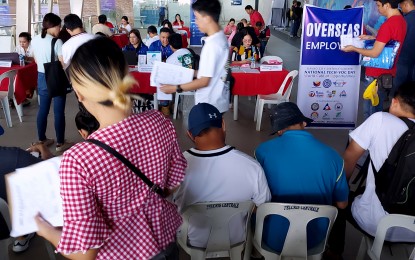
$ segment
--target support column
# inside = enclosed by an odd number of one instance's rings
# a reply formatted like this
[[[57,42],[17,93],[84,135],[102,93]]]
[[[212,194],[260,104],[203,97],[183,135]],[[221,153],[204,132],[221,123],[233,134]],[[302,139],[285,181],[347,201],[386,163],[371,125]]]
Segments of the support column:
[[[48,0],[48,13],[51,13],[53,10],[53,0]]]
[[[97,10],[96,15],[97,13],[97,16],[101,15],[101,0],[96,0]]]
[[[70,0],[70,9],[71,13],[78,15],[81,19],[82,17],[82,16],[84,0]]]
[[[30,32],[31,30],[31,19],[32,1],[30,0],[18,0],[20,1],[16,1],[16,35],[18,35],[22,32]]]

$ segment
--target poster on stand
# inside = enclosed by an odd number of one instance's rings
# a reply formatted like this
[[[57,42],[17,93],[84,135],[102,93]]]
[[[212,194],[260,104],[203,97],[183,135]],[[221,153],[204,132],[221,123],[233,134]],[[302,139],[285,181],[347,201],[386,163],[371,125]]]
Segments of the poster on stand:
[[[362,34],[363,7],[352,8],[345,10],[329,10],[305,4],[303,15],[302,35],[297,104],[304,115],[315,120],[309,126],[313,128],[336,128],[353,129],[356,125],[359,97],[360,75],[360,55],[356,53],[346,53],[340,50],[340,35],[348,35],[355,38]]]

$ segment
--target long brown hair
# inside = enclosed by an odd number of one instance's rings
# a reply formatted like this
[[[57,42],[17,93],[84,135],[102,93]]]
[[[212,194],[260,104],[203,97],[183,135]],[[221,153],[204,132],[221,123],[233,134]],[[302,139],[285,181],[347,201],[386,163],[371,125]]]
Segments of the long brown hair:
[[[55,14],[53,13],[49,13],[44,16],[42,24],[42,28],[41,37],[44,38],[45,38],[47,31],[47,29],[49,29],[61,24],[61,18]]]

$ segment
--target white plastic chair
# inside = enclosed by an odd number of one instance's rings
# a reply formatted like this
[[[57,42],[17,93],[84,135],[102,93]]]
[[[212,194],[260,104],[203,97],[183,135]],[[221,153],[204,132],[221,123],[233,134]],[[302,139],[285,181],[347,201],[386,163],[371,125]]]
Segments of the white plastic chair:
[[[263,108],[265,104],[279,104],[284,102],[288,102],[290,97],[291,91],[294,83],[294,79],[296,78],[298,74],[298,70],[293,70],[286,76],[283,82],[279,88],[277,93],[273,94],[265,95],[258,95],[257,98],[254,117],[254,121],[258,122],[257,123],[256,126],[256,130],[260,132],[263,110]],[[289,79],[291,79],[291,81],[285,93],[283,93],[286,85]]]
[[[250,230],[250,219],[254,206],[253,201],[247,201],[245,202],[218,202],[196,203],[185,208],[182,214],[183,222],[179,230],[177,237],[177,242],[185,252],[191,256],[191,259],[199,260],[199,259],[223,257],[230,257],[230,259],[242,259],[242,252],[245,248],[244,259],[250,259],[252,244]],[[193,247],[188,244],[188,233],[190,217],[195,214],[201,214],[207,217],[206,226],[211,228],[206,249]],[[234,216],[242,213],[247,215],[245,226],[240,228],[245,230],[246,235],[246,240],[238,244],[231,247],[229,231],[229,222],[232,218]]]
[[[337,216],[337,210],[334,206],[322,205],[288,204],[279,203],[264,203],[258,207],[256,214],[256,225],[253,245],[266,260],[275,259],[290,259],[294,258],[311,259],[321,259],[323,253],[325,249],[326,242],[331,229]],[[287,218],[290,223],[289,228],[282,251],[280,255],[274,252],[268,250],[262,246],[262,239],[264,220],[267,215],[279,215]],[[307,224],[312,220],[317,218],[328,218],[329,224],[325,239],[318,245],[307,252]]]
[[[260,59],[260,64],[264,63],[265,62],[269,62],[271,60],[275,60],[279,62],[283,62],[283,60],[278,56],[265,56]]]
[[[5,116],[6,122],[8,127],[12,127],[11,113],[10,112],[9,99],[13,99],[13,102],[15,106],[20,122],[22,122],[22,118],[23,114],[22,105],[18,105],[15,98],[14,93],[14,86],[16,75],[16,70],[11,70],[0,75],[0,82],[7,78],[9,79],[8,91],[0,91],[0,101],[2,105]]]
[[[368,236],[364,236],[361,241],[360,247],[356,259],[361,260],[365,259],[366,253],[373,260],[378,260],[380,259],[384,242],[388,229],[394,227],[403,227],[415,232],[415,217],[406,215],[394,214],[389,214],[382,218],[379,223],[377,227],[375,238],[374,240]],[[409,259],[414,259],[415,255],[415,247],[411,255],[410,250],[408,253]]]
[[[174,108],[173,115],[173,119],[175,119],[177,118],[178,108],[179,101],[181,96],[194,96],[195,94],[195,92],[193,91],[185,91],[181,93],[177,93],[176,91],[175,96]]]

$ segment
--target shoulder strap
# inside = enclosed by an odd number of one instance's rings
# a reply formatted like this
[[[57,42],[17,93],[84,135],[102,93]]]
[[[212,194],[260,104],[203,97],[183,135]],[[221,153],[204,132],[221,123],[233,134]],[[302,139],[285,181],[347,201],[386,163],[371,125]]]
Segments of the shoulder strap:
[[[150,180],[135,166],[127,159],[122,155],[114,149],[106,144],[98,140],[94,139],[87,139],[86,142],[92,143],[100,147],[105,150],[109,153],[111,154],[119,160],[137,175],[143,182],[149,186],[151,191],[156,193],[160,195],[163,199],[164,198],[166,197],[163,190],[156,184],[155,184]]]
[[[59,38],[53,38],[51,42],[51,62],[55,61],[55,52],[54,50],[55,44],[58,39]]]
[[[415,128],[415,123],[407,118],[405,117],[400,117],[401,120],[405,122],[405,123],[408,127],[410,129]]]

